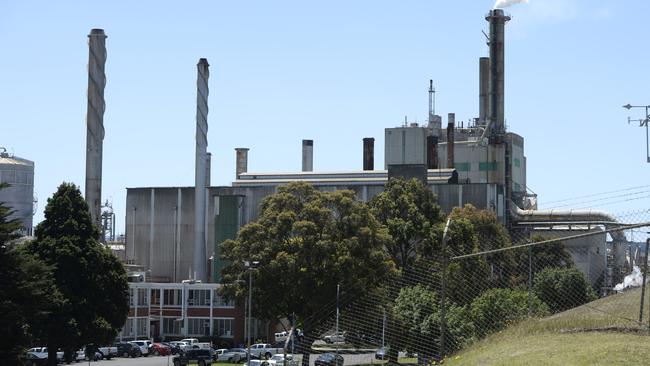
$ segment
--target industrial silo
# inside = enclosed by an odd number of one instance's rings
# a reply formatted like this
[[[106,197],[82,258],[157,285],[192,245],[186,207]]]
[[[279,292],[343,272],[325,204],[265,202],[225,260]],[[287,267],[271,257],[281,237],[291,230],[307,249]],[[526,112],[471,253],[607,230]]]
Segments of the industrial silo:
[[[0,183],[10,184],[8,188],[0,189],[0,202],[4,202],[8,206],[15,212],[9,218],[18,218],[22,223],[22,235],[32,235],[33,212],[34,202],[34,162],[8,154],[4,148],[0,147]]]

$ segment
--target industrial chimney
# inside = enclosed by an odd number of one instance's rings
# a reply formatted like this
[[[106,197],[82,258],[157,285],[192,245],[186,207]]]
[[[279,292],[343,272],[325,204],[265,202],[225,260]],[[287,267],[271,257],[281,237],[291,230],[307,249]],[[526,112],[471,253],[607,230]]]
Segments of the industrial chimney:
[[[363,138],[363,171],[370,171],[374,170],[374,138]]]
[[[248,153],[249,149],[250,148],[235,148],[236,154],[236,179],[239,179],[239,176],[243,173],[247,172]]]
[[[489,47],[489,109],[488,116],[490,120],[492,137],[505,134],[504,119],[504,33],[505,23],[511,19],[509,16],[505,15],[503,9],[492,9],[485,18],[489,23],[490,30],[488,43]]]
[[[206,245],[205,220],[206,216],[206,185],[207,139],[208,125],[207,121],[208,109],[207,101],[209,92],[208,86],[209,70],[209,65],[206,58],[201,58],[197,65],[198,74],[197,81],[197,102],[196,125],[196,146],[195,169],[195,210],[194,233],[195,235],[193,257],[193,268],[195,275],[195,280],[199,280],[203,282],[207,282]]]
[[[455,126],[455,113],[448,113],[447,139],[447,168],[454,168],[454,142],[455,138],[454,134]]]
[[[302,172],[308,172],[313,171],[313,140],[302,140]]]
[[[104,92],[106,81],[105,71],[106,55],[105,41],[107,37],[102,29],[92,29],[89,35],[88,87],[87,100],[87,116],[86,120],[87,126],[86,159],[85,200],[89,207],[92,222],[101,227],[101,198],[102,176],[102,162],[104,131],[103,119],[105,108]]]
[[[427,169],[438,169],[438,151],[437,153],[438,136],[429,135],[426,137],[427,159]]]

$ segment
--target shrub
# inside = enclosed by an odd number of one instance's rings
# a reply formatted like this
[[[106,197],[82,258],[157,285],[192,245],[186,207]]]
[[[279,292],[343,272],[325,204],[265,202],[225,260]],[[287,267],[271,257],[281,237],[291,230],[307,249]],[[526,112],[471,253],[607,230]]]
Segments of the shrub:
[[[546,268],[537,274],[534,280],[533,291],[544,303],[546,303],[552,312],[560,312],[586,303],[595,300],[597,296],[583,274],[577,268],[567,268],[563,269],[555,268]]]
[[[518,321],[528,316],[529,311],[528,306],[529,297],[528,292],[506,289],[499,289],[498,288],[488,290],[484,292],[471,303],[471,314],[477,336],[482,337],[492,332],[500,330],[504,328],[511,323]],[[532,294],[531,309],[531,315],[536,316],[542,316],[548,314],[548,307],[536,296]]]

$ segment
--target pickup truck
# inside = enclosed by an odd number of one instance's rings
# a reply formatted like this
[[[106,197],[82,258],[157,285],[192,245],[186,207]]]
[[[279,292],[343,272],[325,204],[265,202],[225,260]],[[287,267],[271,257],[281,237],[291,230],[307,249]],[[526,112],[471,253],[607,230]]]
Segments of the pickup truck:
[[[279,353],[283,353],[283,348],[274,347],[270,344],[260,343],[251,345],[250,350],[251,357],[258,358],[266,358],[266,359],[270,358],[274,355]]]
[[[185,351],[191,349],[212,349],[212,344],[209,342],[201,342],[196,338],[185,338],[187,339],[183,339],[179,342],[184,342],[187,344],[184,350]]]

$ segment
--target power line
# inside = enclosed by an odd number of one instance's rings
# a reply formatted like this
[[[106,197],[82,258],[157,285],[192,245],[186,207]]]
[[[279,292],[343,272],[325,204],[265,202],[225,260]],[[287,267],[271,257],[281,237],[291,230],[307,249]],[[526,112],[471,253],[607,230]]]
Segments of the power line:
[[[611,191],[592,194],[574,197],[572,198],[568,198],[557,200],[545,202],[544,205],[546,205],[556,203],[560,203],[580,199],[598,196],[609,194],[622,192],[650,187],[650,185],[642,185],[644,186],[639,186],[626,188],[618,190]]]

